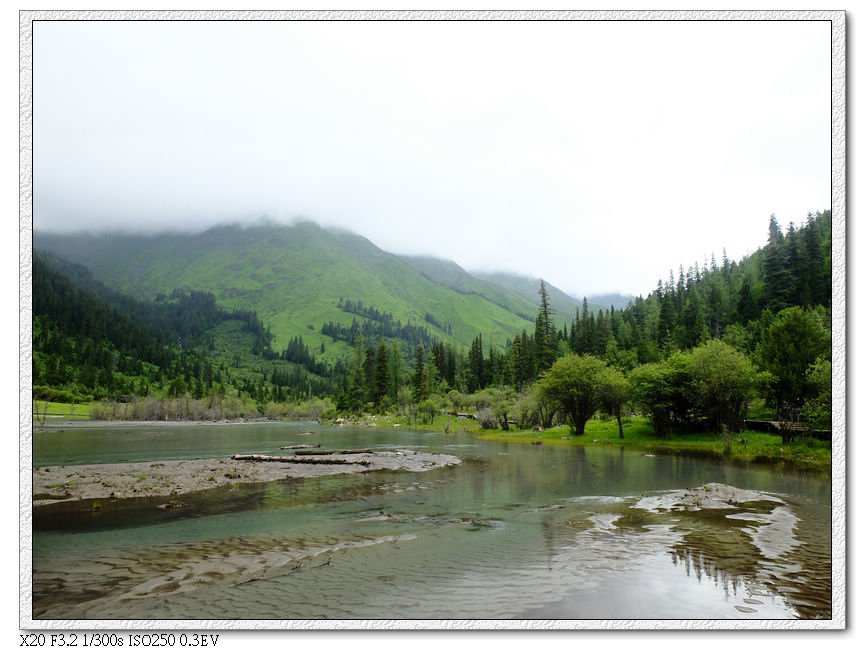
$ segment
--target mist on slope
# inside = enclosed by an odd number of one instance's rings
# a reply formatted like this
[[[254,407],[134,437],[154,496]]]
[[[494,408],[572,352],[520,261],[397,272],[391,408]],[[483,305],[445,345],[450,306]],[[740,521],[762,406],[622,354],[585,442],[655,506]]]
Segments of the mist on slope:
[[[439,254],[415,254],[413,244],[407,241],[405,247],[386,248],[367,235],[342,225],[331,225],[303,217],[281,219],[259,214],[246,217],[236,215],[232,218],[199,223],[196,219],[179,219],[168,225],[148,221],[132,222],[122,225],[92,223],[86,226],[69,224],[65,227],[36,228],[37,235],[42,234],[102,236],[134,236],[157,237],[168,234],[196,235],[212,230],[228,227],[251,229],[263,227],[291,227],[302,224],[312,224],[335,234],[361,237],[386,252],[405,258],[428,259],[452,265],[461,272],[483,281],[490,281],[512,290],[519,287],[518,293],[531,300],[536,300],[540,281],[544,280],[558,296],[561,304],[573,302],[577,308],[584,297],[591,306],[623,308],[636,296],[626,291],[608,290],[585,281],[580,284],[588,285],[581,289],[575,289],[566,263],[559,268],[557,273],[542,275],[536,271],[532,265],[520,260],[518,255],[506,261],[510,266],[496,264],[485,267],[472,263],[476,261],[473,256],[468,263],[447,256],[449,251],[443,251]],[[643,284],[647,294],[658,280],[648,277]]]

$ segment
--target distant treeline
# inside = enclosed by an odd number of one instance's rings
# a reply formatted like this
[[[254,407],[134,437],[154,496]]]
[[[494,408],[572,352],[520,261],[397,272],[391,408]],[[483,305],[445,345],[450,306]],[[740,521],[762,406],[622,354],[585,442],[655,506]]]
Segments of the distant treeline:
[[[389,312],[384,312],[372,306],[368,306],[359,301],[341,299],[336,306],[343,311],[363,316],[363,320],[352,319],[352,323],[348,326],[330,321],[322,324],[321,333],[335,340],[345,341],[353,346],[361,336],[366,340],[395,339],[403,341],[412,347],[421,344],[430,349],[437,339],[426,327],[409,323],[404,325]],[[443,327],[431,314],[427,314],[426,321],[450,333],[451,327]]]

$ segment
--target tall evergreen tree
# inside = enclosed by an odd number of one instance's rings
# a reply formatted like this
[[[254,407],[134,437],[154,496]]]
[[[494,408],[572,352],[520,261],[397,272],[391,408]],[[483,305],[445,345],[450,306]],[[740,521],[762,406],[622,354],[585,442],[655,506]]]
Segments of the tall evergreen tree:
[[[446,348],[446,354],[447,362],[445,378],[449,386],[452,388],[456,386],[456,380],[457,364],[456,353],[452,345],[448,344]]]
[[[381,340],[376,354],[375,365],[375,376],[373,400],[380,409],[388,394],[390,382],[390,367],[388,350],[384,340]]]
[[[763,275],[764,279],[763,306],[774,313],[790,306],[790,298],[792,291],[792,276],[789,266],[788,251],[785,245],[784,236],[773,213],[770,219],[768,244],[763,250]]]
[[[423,344],[419,343],[416,349],[414,374],[412,381],[412,389],[415,400],[419,402],[429,397],[428,375],[426,367],[426,353]]]
[[[469,392],[474,392],[485,387],[486,372],[484,354],[482,335],[478,334],[472,342],[468,355],[468,361],[466,371],[466,387]]]
[[[750,276],[746,274],[742,279],[742,283],[738,292],[735,311],[739,323],[746,323],[756,319],[759,315],[759,309],[757,299],[752,287]]]
[[[657,334],[658,345],[662,345],[671,338],[676,327],[676,311],[673,299],[672,280],[672,271],[671,274],[671,280],[665,288],[659,279],[655,295],[660,307]]]
[[[392,403],[397,404],[399,392],[403,385],[403,366],[402,355],[397,341],[392,341],[389,359],[389,383],[388,394]]]
[[[352,361],[349,370],[347,388],[347,405],[350,410],[357,412],[362,411],[365,403],[366,397],[367,384],[364,369],[365,354],[362,337],[359,337],[355,343]]]
[[[545,371],[555,362],[558,347],[556,330],[553,321],[553,313],[549,302],[549,298],[544,281],[541,279],[539,291],[540,301],[538,314],[536,319],[535,336],[535,352],[536,364],[539,372]]]
[[[574,327],[578,330],[574,336],[576,344],[574,351],[580,354],[589,354],[593,352],[595,335],[594,328],[595,324],[593,314],[589,312],[587,299],[584,296],[578,318],[575,322]]]
[[[376,402],[375,396],[376,394],[376,352],[371,346],[366,348],[364,362],[364,376],[366,383],[365,398],[365,402]]]

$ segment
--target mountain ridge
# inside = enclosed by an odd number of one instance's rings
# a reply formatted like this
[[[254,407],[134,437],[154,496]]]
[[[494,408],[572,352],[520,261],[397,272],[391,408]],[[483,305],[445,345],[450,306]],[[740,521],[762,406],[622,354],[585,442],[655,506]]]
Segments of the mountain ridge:
[[[209,290],[224,307],[251,309],[273,330],[278,348],[297,335],[314,345],[338,343],[320,332],[324,323],[334,321],[348,327],[357,317],[337,307],[342,300],[359,301],[391,314],[401,322],[426,326],[435,337],[467,347],[479,332],[500,347],[519,330],[534,328],[534,304],[473,279],[483,291],[460,292],[417,270],[402,257],[382,250],[369,240],[355,233],[326,229],[309,221],[292,224],[220,225],[199,233],[134,234],[130,233],[34,233],[34,247],[87,267],[98,280],[119,291],[151,299],[179,290]]]

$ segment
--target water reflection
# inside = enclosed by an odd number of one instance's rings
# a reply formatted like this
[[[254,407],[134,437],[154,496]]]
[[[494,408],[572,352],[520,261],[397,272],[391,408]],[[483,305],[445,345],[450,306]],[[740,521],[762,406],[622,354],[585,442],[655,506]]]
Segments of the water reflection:
[[[825,618],[831,614],[828,487],[816,477],[674,457],[645,457],[621,449],[561,448],[480,443],[466,436],[391,430],[320,430],[314,436],[324,446],[421,446],[462,456],[463,464],[427,473],[384,472],[235,486],[182,497],[189,507],[167,512],[145,499],[104,508],[98,516],[65,503],[37,510],[34,522],[34,616],[46,618],[649,618]],[[264,454],[291,439],[296,428],[270,426],[170,432],[151,437],[147,460],[163,459],[198,444],[203,455],[255,448]],[[749,502],[724,510],[649,510],[637,506],[646,495],[704,485],[716,481],[771,495],[771,500]],[[62,454],[68,463],[94,454],[86,448],[96,434],[113,440],[99,451],[104,462],[142,452],[134,431],[111,435],[82,431],[82,439],[65,438]]]

